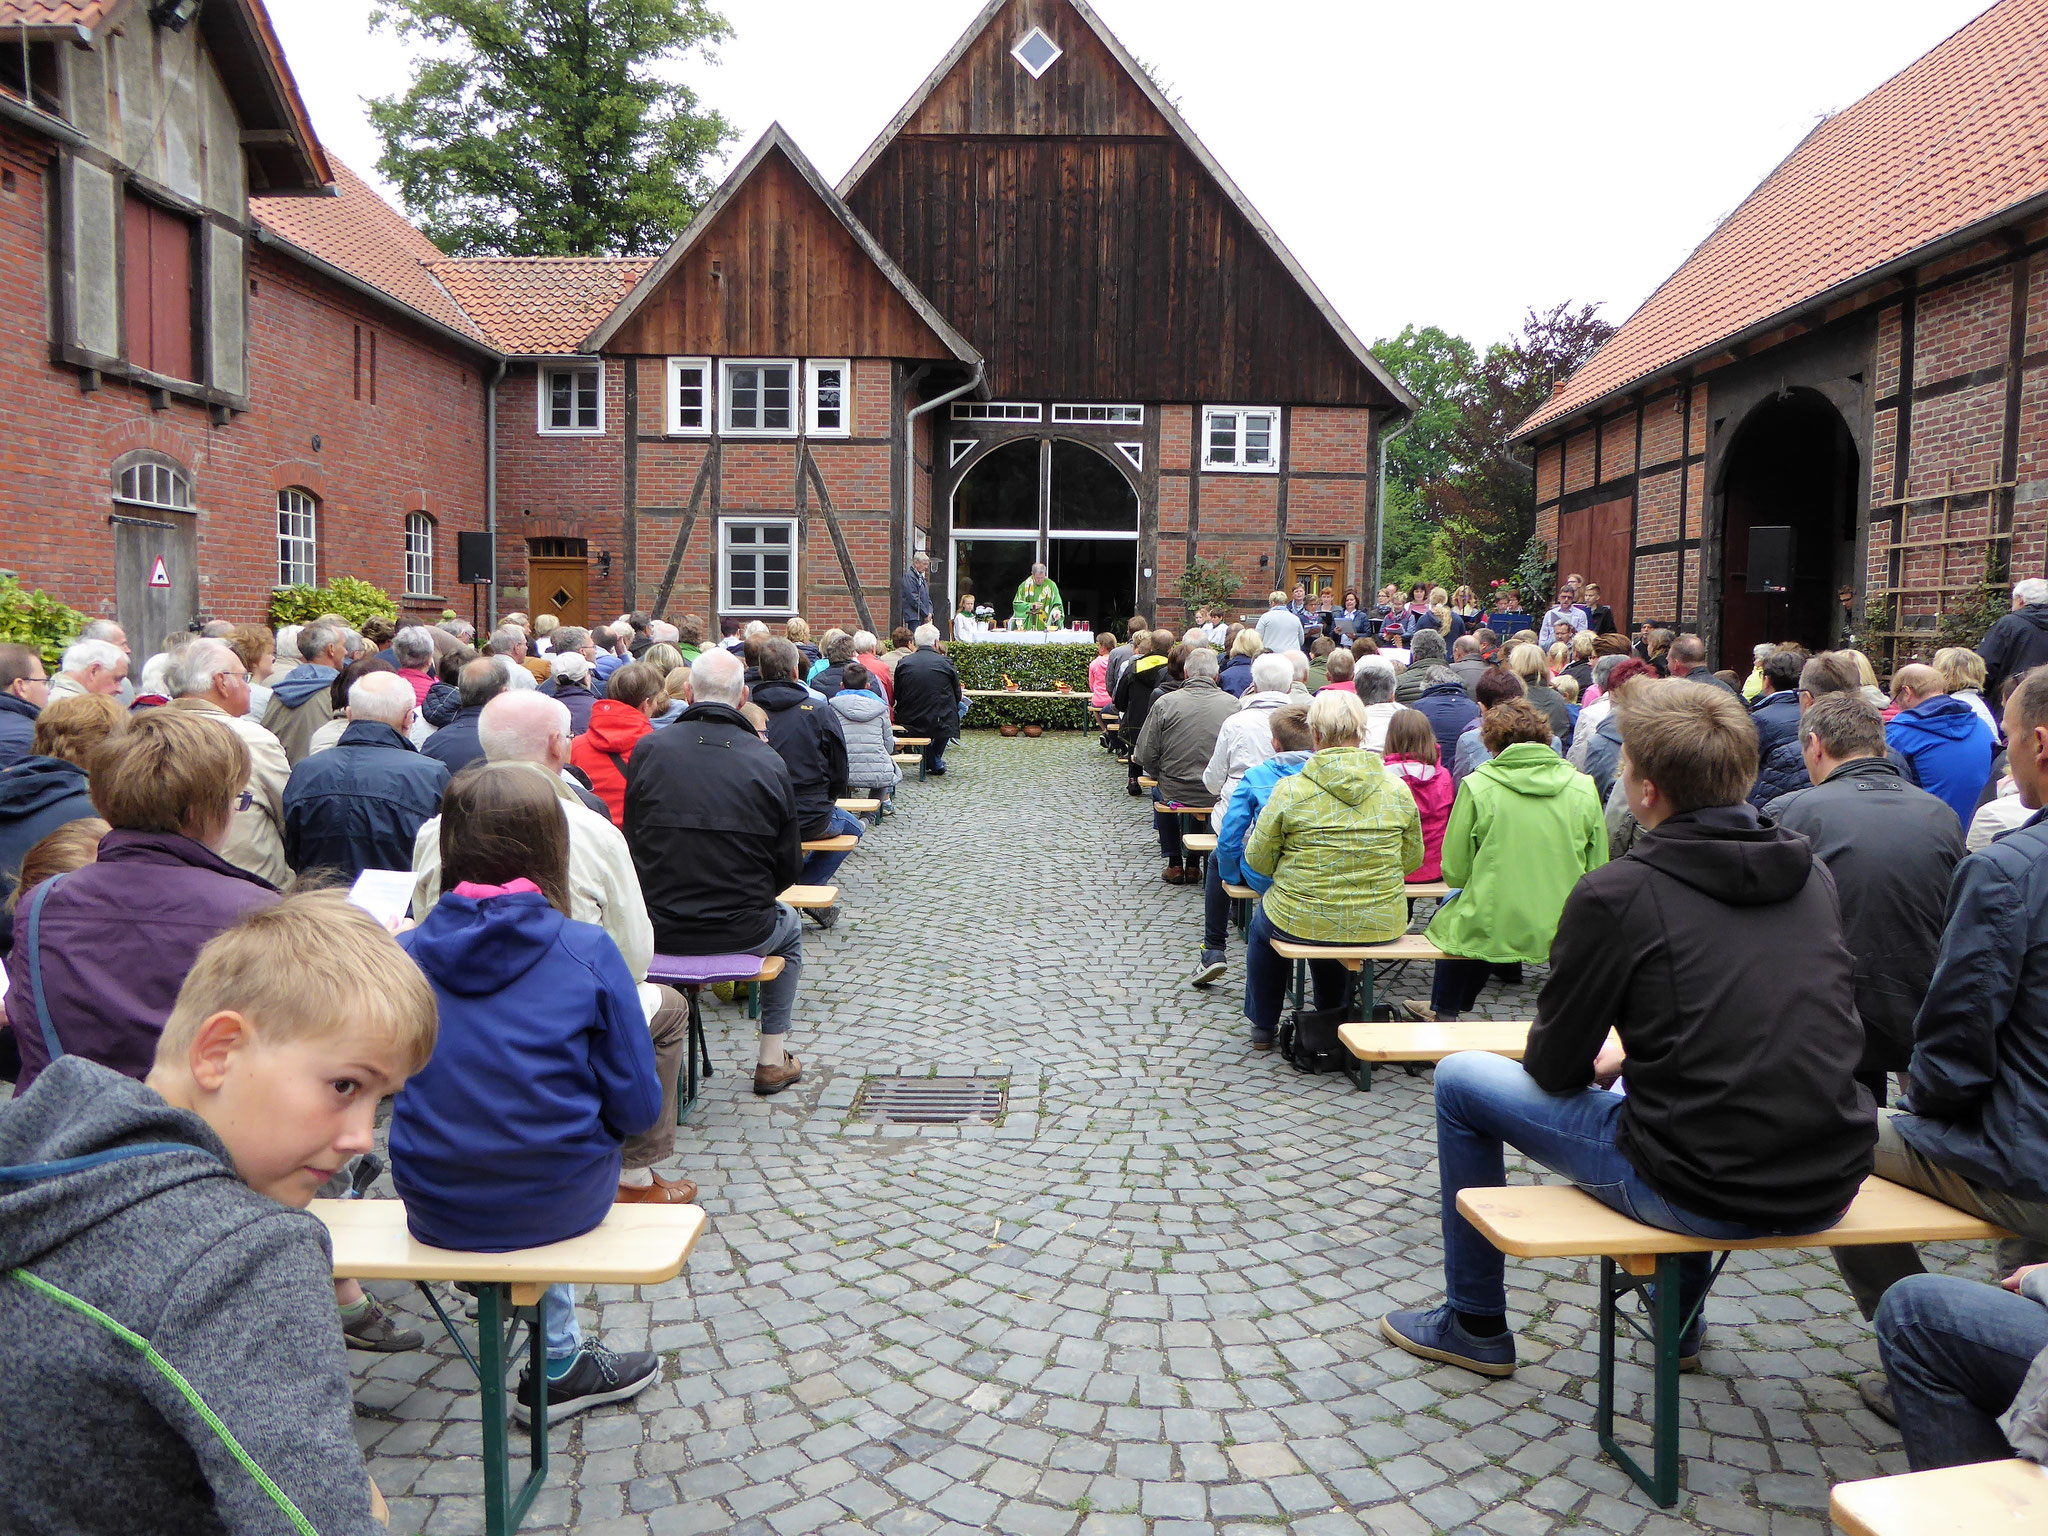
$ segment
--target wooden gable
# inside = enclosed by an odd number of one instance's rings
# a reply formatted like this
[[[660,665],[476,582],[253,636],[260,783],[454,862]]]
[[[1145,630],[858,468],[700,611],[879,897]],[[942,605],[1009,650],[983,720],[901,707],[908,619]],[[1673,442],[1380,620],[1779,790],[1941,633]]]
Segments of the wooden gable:
[[[988,360],[992,393],[1023,398],[1250,402],[1412,407],[1413,399],[1369,354],[1175,111],[1085,5],[1072,0],[994,0],[841,185],[847,204],[907,277]],[[1035,26],[1062,51],[1036,79],[1012,53]]]
[[[875,357],[956,361],[961,352],[932,326],[825,199],[833,195],[807,177],[778,134],[764,141],[670,254],[627,299],[618,318],[592,340],[606,352],[651,355]]]

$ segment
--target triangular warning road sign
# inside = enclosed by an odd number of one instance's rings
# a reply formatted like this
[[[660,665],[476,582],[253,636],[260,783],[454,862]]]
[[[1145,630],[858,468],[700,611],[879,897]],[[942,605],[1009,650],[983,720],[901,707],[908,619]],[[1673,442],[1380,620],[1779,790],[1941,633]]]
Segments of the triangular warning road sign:
[[[168,588],[171,584],[164,558],[160,555],[156,557],[148,583],[151,588]]]

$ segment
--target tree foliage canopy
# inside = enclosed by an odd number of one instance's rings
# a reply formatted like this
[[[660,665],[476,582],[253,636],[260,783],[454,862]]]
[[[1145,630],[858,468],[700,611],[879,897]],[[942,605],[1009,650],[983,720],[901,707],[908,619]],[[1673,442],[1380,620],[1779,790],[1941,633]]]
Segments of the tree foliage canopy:
[[[1412,427],[1390,446],[1382,570],[1386,581],[1428,580],[1448,587],[1466,583],[1484,592],[1489,580],[1509,574],[1533,530],[1533,471],[1510,453],[1509,435],[1614,332],[1593,306],[1562,303],[1545,312],[1529,311],[1517,334],[1478,353],[1470,343],[1432,327],[1407,327],[1396,337],[1375,344],[1374,352],[1422,402]]]
[[[427,47],[406,93],[369,102],[370,118],[384,144],[377,169],[396,186],[406,210],[438,245],[456,254],[543,255],[651,254],[668,245],[715,188],[705,168],[736,131],[718,112],[701,107],[696,93],[663,72],[694,51],[707,58],[732,29],[704,0],[381,0],[372,24]]]

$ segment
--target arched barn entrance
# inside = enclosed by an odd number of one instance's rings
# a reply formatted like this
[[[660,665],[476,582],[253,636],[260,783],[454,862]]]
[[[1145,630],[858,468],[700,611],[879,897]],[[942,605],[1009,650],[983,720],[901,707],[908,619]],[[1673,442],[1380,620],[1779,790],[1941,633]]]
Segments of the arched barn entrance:
[[[994,609],[997,624],[1011,619],[1013,595],[1036,561],[1044,561],[1065,602],[1067,621],[1103,630],[1134,611],[1138,579],[1139,501],[1133,481],[1115,461],[1087,444],[1062,437],[1014,438],[988,450],[966,469],[952,499],[952,604],[966,591],[975,594],[978,603]]]
[[[1724,519],[1721,665],[1746,674],[1754,644],[1793,640],[1815,652],[1838,644],[1841,632],[1840,587],[1858,585],[1856,567],[1859,456],[1846,421],[1834,405],[1817,391],[1802,388],[1782,392],[1756,405],[1733,439],[1722,480]]]

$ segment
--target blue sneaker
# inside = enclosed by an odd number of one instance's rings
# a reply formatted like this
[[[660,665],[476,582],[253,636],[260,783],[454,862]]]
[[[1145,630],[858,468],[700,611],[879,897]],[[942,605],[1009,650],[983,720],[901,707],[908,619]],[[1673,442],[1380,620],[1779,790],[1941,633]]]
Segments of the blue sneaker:
[[[1396,1312],[1382,1316],[1378,1328],[1385,1339],[1408,1353],[1427,1360],[1455,1365],[1485,1376],[1498,1378],[1512,1375],[1516,1364],[1515,1340],[1512,1331],[1484,1339],[1473,1336],[1460,1325],[1453,1310],[1447,1305],[1433,1309]]]

